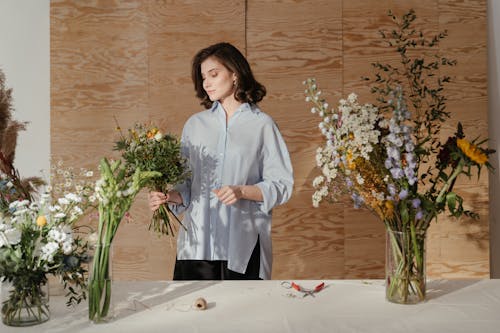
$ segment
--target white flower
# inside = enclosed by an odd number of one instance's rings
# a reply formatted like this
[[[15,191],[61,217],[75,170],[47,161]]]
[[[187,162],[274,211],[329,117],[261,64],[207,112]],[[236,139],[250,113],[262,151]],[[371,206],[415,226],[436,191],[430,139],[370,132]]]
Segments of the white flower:
[[[320,175],[321,176],[317,176],[313,181],[313,187],[317,188],[320,184],[324,182],[324,177]]]
[[[61,207],[59,205],[55,205],[53,206],[49,206],[49,211],[51,212],[55,212],[61,210]]]
[[[87,171],[85,174],[86,177],[92,177],[93,175],[93,171]]]
[[[78,215],[82,215],[83,213],[82,209],[80,207],[76,206],[73,208],[73,212]]]
[[[59,198],[58,201],[59,204],[62,205],[67,205],[71,202],[66,198]]]
[[[58,212],[60,213],[56,213],[54,216],[54,218],[58,219],[62,219],[62,218],[66,217],[66,214],[62,212]]]
[[[18,244],[21,240],[21,231],[15,228],[11,228],[13,229],[9,229],[4,232],[5,237],[9,244],[14,245]]]
[[[162,140],[163,136],[161,132],[159,131],[155,134],[154,139],[159,142],[160,141]]]
[[[72,242],[71,242],[67,241],[69,242],[64,242],[62,245],[62,249],[64,254],[67,255],[71,254],[73,250]]]
[[[41,247],[41,252],[41,256],[40,254],[41,259],[46,261],[50,263],[53,262],[53,258],[55,254],[59,248],[59,244],[56,242],[50,242]]]
[[[28,209],[24,208],[25,209],[20,209],[15,211],[13,214],[14,216],[18,216],[26,213],[27,211],[28,213]]]
[[[13,187],[13,183],[10,181],[8,181],[6,185],[8,187],[6,188],[10,188]]]
[[[77,203],[82,202],[82,198],[77,195],[73,193],[69,193],[65,195],[65,198],[70,201],[75,202]]]

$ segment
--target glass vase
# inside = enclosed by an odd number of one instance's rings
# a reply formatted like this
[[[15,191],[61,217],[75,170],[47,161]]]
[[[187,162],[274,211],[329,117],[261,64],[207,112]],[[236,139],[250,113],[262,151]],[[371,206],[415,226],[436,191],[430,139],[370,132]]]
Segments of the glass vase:
[[[105,323],[111,321],[114,315],[113,310],[113,306],[111,293],[112,287],[112,248],[110,244],[103,245],[99,244],[94,247],[91,256],[91,264],[89,270],[88,292],[89,318],[93,323]]]
[[[49,302],[49,288],[48,283],[44,276],[41,278],[38,277],[31,280],[29,276],[22,276],[11,281],[5,281],[1,282],[1,306],[2,322],[6,325],[20,327],[36,325],[45,322],[50,319]]]
[[[413,304],[421,302],[425,300],[426,290],[426,273],[425,269],[426,257],[426,232],[413,232],[409,230],[404,232],[388,230],[386,232],[386,299],[391,302],[402,304]]]

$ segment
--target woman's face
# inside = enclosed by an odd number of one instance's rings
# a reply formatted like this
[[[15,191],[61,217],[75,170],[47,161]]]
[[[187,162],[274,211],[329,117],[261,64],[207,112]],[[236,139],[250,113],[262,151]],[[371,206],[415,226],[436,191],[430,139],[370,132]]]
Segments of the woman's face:
[[[218,101],[223,102],[228,97],[232,97],[234,94],[236,75],[230,71],[214,57],[210,57],[201,63],[201,73],[203,80],[203,87],[211,101]]]

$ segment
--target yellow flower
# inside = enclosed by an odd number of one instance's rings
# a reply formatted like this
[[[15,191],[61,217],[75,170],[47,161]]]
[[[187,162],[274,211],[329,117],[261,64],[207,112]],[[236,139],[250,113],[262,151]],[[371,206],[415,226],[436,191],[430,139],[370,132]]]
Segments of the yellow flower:
[[[479,164],[483,164],[487,162],[488,160],[488,156],[481,151],[477,146],[464,139],[457,139],[457,145],[462,152],[473,161]]]
[[[356,167],[356,163],[352,160],[353,155],[351,151],[352,150],[348,150],[347,155],[347,165],[349,169],[354,170]]]
[[[155,138],[153,137],[157,134],[155,133],[158,133],[158,130],[155,126],[155,128],[153,128],[147,132],[147,138],[150,139]]]
[[[391,218],[393,216],[394,212],[394,205],[392,201],[387,200],[386,202],[385,200],[385,217],[387,218]]]
[[[37,226],[42,227],[46,225],[47,224],[47,220],[45,216],[43,215],[42,215],[38,217],[36,221]]]

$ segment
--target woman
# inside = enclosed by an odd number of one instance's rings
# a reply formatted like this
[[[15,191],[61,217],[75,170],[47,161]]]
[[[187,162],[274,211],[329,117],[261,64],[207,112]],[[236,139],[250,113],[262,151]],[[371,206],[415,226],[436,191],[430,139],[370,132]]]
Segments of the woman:
[[[272,264],[271,229],[271,212],[275,206],[285,203],[290,197],[293,185],[293,172],[287,148],[278,128],[271,117],[261,111],[257,105],[266,94],[265,88],[255,80],[247,60],[235,47],[228,43],[219,43],[199,51],[193,59],[192,77],[197,96],[206,110],[198,113],[189,118],[184,127],[181,139],[183,155],[187,158],[191,174],[188,180],[167,193],[151,192],[149,199],[150,207],[153,211],[167,201],[177,213],[184,212],[183,223],[188,230],[180,229],[177,246],[177,257],[174,272],[174,280],[235,279],[270,279]]]

